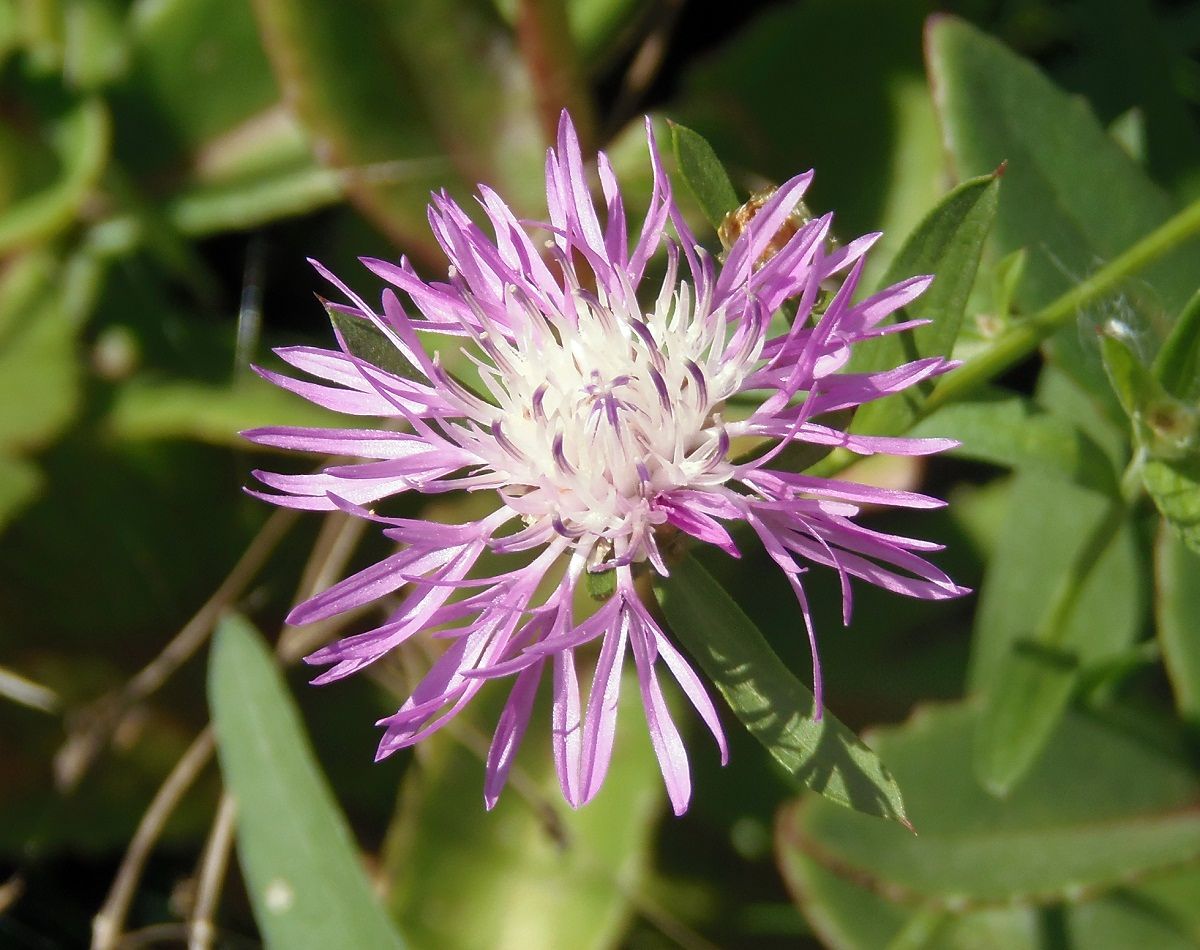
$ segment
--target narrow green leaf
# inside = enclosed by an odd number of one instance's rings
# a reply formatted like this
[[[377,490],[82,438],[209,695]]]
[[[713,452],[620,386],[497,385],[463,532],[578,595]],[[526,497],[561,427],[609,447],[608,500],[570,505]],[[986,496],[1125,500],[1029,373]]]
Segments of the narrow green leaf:
[[[72,221],[103,171],[108,158],[110,131],[109,114],[102,100],[89,98],[75,103],[55,119],[47,135],[57,167],[49,185],[19,195],[0,211],[0,254],[51,236]]]
[[[318,950],[400,947],[402,942],[374,897],[348,827],[315,760],[296,709],[279,670],[258,633],[243,619],[230,615],[218,627],[209,669],[209,698],[222,773],[237,806],[238,853],[257,922],[268,947]]]
[[[949,454],[1064,479],[1111,496],[1116,494],[1117,480],[1110,461],[1104,452],[1084,431],[1069,420],[1046,410],[1026,397],[991,387],[975,393],[963,401],[950,403],[916,424],[908,433],[913,436],[944,437],[959,440],[961,444]]]
[[[709,143],[701,135],[686,127],[673,122],[670,125],[674,153],[680,174],[710,223],[715,229],[719,228],[726,216],[737,208],[740,203],[732,183],[722,163]]]
[[[424,380],[424,378],[386,335],[367,319],[347,314],[326,304],[326,310],[335,330],[341,337],[350,353],[368,363],[396,376],[412,380]]]
[[[1127,415],[1134,419],[1147,411],[1152,404],[1163,399],[1166,395],[1148,367],[1144,366],[1138,357],[1122,339],[1105,333],[1101,339],[1101,354],[1111,385]]]
[[[905,725],[880,731],[874,741],[903,785],[917,837],[815,799],[802,800],[783,813],[777,847],[786,866],[797,852],[873,891],[903,904],[959,913],[979,908],[1075,901],[1113,886],[1200,859],[1200,814],[1195,809],[1200,783],[1184,751],[1070,711],[1027,780],[1005,800],[994,799],[976,784],[969,767],[976,728],[974,707],[960,705],[926,709]]]
[[[1037,311],[1096,269],[1098,262],[1110,261],[1167,220],[1176,206],[1108,135],[1084,101],[1058,88],[1032,64],[966,22],[946,15],[929,20],[926,45],[929,70],[945,140],[960,175],[980,175],[1006,160],[1005,199],[997,214],[995,235],[1002,253],[1028,247],[1030,256],[1017,300],[1025,312]],[[1121,290],[1139,328],[1151,333],[1166,315],[1178,312],[1195,288],[1196,241],[1192,241],[1161,258]],[[1107,386],[1087,342],[1090,335],[1069,324],[1053,338],[1055,356],[1069,373],[1094,393],[1107,397]],[[1105,314],[1095,311],[1080,318],[1098,323]]]
[[[891,320],[930,319],[931,324],[903,334],[880,337],[857,345],[849,368],[856,372],[874,372],[890,369],[910,360],[933,356],[949,356],[960,331],[966,304],[975,280],[983,246],[997,211],[1000,172],[968,180],[951,191],[919,224],[893,260],[883,280],[883,287],[916,275],[935,274],[934,282],[915,302]],[[864,405],[855,416],[851,431],[874,434],[903,432],[916,418],[927,389],[911,387],[906,391]]]
[[[573,810],[563,802],[551,754],[550,709],[537,704],[508,788],[490,813],[482,807],[483,762],[456,737],[442,733],[423,748],[424,755],[405,774],[385,854],[391,887],[390,908],[414,946],[511,950],[564,945],[595,950],[619,945],[633,909],[633,894],[643,893],[665,797],[656,759],[646,737],[636,678],[631,669],[624,677],[614,750],[604,790],[583,809]],[[497,716],[468,711],[474,724],[490,729]]]
[[[1165,666],[1180,714],[1200,726],[1200,553],[1190,549],[1170,530],[1160,530],[1155,547],[1155,609],[1157,633]]]
[[[246,444],[239,434],[242,430],[267,425],[328,426],[338,424],[339,416],[296,397],[257,377],[248,377],[233,385],[213,385],[190,382],[157,382],[134,380],[118,388],[103,424],[105,431],[117,439],[134,441],[156,439],[189,439],[210,444],[245,448]]]
[[[756,626],[694,557],[689,555],[672,567],[670,575],[656,590],[674,634],[700,664],[742,722],[793,779],[841,805],[908,825],[900,789],[878,756],[826,709],[820,721],[814,719],[815,705],[813,694],[784,666]]]
[[[1170,333],[1157,354],[1153,366],[1154,375],[1166,390],[1176,398],[1186,401],[1200,400],[1200,291],[1197,291],[1174,322]]]

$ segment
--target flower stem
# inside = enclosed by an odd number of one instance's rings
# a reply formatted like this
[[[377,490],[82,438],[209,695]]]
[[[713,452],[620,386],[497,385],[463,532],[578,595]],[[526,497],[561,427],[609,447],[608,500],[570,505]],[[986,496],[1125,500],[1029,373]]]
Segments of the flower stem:
[[[1110,292],[1120,281],[1142,269],[1200,230],[1200,200],[1193,203],[1136,243],[1111,262],[1049,304],[1043,309],[1017,324],[986,350],[946,376],[922,406],[922,414],[927,415],[954,399],[994,378],[1036,349],[1038,345],[1076,315],[1081,308]]]
[[[595,146],[595,110],[584,76],[578,52],[570,34],[565,0],[520,0],[517,10],[517,35],[520,48],[532,81],[542,126],[549,143],[554,141],[561,111],[565,107],[571,112],[585,155]]]

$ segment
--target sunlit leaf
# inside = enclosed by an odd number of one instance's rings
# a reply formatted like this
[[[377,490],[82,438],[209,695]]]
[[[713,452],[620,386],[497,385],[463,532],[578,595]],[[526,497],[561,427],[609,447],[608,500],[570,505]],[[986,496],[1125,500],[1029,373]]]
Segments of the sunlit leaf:
[[[671,568],[671,574],[657,587],[659,598],[675,636],[690,652],[727,701],[733,712],[795,781],[848,808],[908,824],[900,788],[876,754],[826,709],[820,721],[813,718],[816,704],[812,693],[785,667],[754,624],[694,557],[688,556]]]
[[[737,208],[740,203],[735,190],[724,167],[708,142],[696,132],[676,123],[670,123],[672,143],[677,165],[681,177],[698,202],[706,217],[714,229],[719,228],[726,216]]]
[[[257,923],[268,945],[283,948],[400,948],[401,941],[373,895],[352,835],[315,760],[296,709],[276,665],[257,632],[242,618],[231,616],[222,621],[214,642],[209,674],[209,698],[223,777],[237,807],[238,853]]]
[[[1004,192],[994,231],[1003,252],[1026,247],[1030,255],[1017,300],[1028,313],[1039,308],[1164,222],[1175,211],[1173,203],[1109,136],[1086,104],[1053,85],[1036,67],[974,27],[952,16],[931,19],[926,43],[929,67],[945,139],[960,175],[978,175],[1008,161]],[[1146,269],[1126,288],[1139,328],[1151,332],[1164,313],[1177,313],[1195,288],[1196,242],[1190,242]],[[1094,392],[1107,392],[1097,360],[1084,349],[1088,337],[1071,324],[1054,338],[1055,355],[1074,377]],[[1097,312],[1082,318],[1101,323],[1107,316]]]

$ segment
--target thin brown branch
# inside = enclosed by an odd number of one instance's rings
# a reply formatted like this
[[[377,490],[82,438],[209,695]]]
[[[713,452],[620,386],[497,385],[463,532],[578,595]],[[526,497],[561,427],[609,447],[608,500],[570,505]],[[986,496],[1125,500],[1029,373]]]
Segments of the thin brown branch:
[[[216,935],[214,920],[224,880],[227,872],[235,833],[236,806],[233,798],[226,791],[222,796],[206,842],[201,862],[195,899],[188,925],[188,950],[210,950]]]
[[[167,821],[188,789],[192,786],[213,755],[215,744],[211,727],[206,727],[195,739],[161,785],[143,816],[130,842],[103,906],[92,922],[92,950],[115,950],[121,938],[125,920],[147,860]]]
[[[120,727],[130,710],[158,690],[174,672],[190,659],[207,640],[221,614],[239,597],[262,568],[272,552],[298,518],[296,510],[280,508],[271,515],[223,582],[208,600],[157,656],[116,692],[103,697],[76,718],[84,724],[72,732],[54,759],[56,784],[60,791],[67,792],[75,787]]]

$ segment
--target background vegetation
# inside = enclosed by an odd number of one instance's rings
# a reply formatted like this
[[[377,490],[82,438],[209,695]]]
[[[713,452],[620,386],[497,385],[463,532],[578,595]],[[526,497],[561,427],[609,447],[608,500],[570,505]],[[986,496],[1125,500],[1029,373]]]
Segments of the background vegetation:
[[[1200,3],[1136,0],[810,0],[721,4],[692,0],[0,0],[0,869],[0,944],[25,948],[76,947],[97,946],[250,946],[577,947],[1193,947],[1200,944],[1200,483],[1197,439],[1200,229]],[[686,817],[671,819],[638,708],[628,711],[605,792],[585,811],[570,813],[555,790],[546,737],[532,729],[511,788],[493,814],[482,810],[482,756],[497,704],[487,700],[420,749],[372,765],[376,718],[392,709],[436,648],[427,640],[371,675],[318,691],[294,660],[337,630],[281,627],[290,604],[386,552],[381,540],[344,517],[275,513],[240,492],[252,467],[309,464],[259,456],[236,433],[254,425],[333,421],[249,373],[274,345],[330,341],[308,256],[327,263],[370,299],[379,291],[354,259],[407,253],[430,275],[442,267],[423,218],[429,190],[445,186],[461,198],[485,180],[531,218],[544,214],[541,162],[551,121],[566,103],[594,147],[608,148],[635,208],[650,185],[639,116],[678,121],[712,143],[740,196],[814,166],[813,209],[836,209],[839,235],[884,230],[865,283],[935,269],[940,337],[916,342],[969,360],[950,390],[894,404],[855,424],[962,438],[953,457],[863,464],[856,475],[948,497],[946,511],[874,519],[947,544],[939,564],[980,594],[953,604],[916,603],[863,587],[851,630],[840,629],[836,579],[810,575],[831,711],[867,739],[892,772],[918,835],[805,792],[730,714],[732,764],[722,771],[704,740],[692,744],[696,794]],[[699,558],[802,683],[810,673],[792,594],[762,559]],[[419,511],[453,519],[472,499],[439,499]],[[242,801],[235,854],[233,816],[225,785]],[[694,201],[697,232],[716,239]]]

